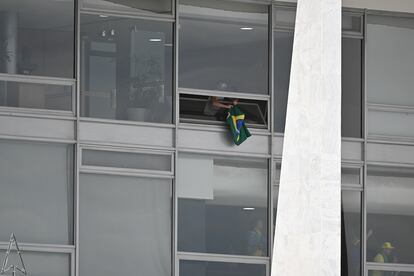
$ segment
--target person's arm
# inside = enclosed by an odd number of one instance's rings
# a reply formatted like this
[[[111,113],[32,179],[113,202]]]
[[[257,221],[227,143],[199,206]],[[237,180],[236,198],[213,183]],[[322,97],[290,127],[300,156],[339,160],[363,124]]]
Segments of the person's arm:
[[[231,105],[225,104],[221,102],[220,101],[218,97],[213,97],[215,96],[211,97],[212,103],[212,104],[214,107],[223,108],[230,108],[233,106]]]

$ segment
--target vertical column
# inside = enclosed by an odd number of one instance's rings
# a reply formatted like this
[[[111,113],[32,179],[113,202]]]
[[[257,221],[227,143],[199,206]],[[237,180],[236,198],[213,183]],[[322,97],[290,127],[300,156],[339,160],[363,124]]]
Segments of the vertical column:
[[[272,270],[272,276],[303,276],[340,275],[341,231],[341,214],[340,210],[341,194],[340,162],[341,158],[341,0],[298,0],[288,104],[279,195]]]

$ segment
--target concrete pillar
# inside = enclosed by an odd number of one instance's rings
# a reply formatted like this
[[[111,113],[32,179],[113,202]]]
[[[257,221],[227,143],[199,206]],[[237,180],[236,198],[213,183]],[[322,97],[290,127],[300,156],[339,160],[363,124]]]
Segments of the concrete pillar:
[[[18,29],[18,16],[17,12],[12,12],[6,11],[0,13],[1,23],[0,22],[1,30],[0,34],[1,38],[1,51],[0,55],[2,59],[1,63],[2,67],[0,70],[2,73],[15,74],[17,73],[17,51],[18,43],[17,45]]]
[[[275,235],[274,251],[272,263],[272,276],[305,276],[340,275],[341,233],[341,132],[341,0],[299,0],[297,10],[286,124],[285,133]]]

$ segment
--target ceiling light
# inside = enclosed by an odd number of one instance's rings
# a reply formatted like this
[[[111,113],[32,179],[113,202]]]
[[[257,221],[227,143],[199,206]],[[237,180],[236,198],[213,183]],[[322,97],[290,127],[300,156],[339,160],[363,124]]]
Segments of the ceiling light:
[[[159,38],[152,38],[148,40],[151,42],[160,42],[163,40]]]
[[[107,18],[109,16],[101,14],[98,16],[102,18]]]
[[[252,211],[256,209],[253,207],[244,207],[243,210],[246,211]]]
[[[254,29],[251,27],[242,27],[239,29],[249,31]]]

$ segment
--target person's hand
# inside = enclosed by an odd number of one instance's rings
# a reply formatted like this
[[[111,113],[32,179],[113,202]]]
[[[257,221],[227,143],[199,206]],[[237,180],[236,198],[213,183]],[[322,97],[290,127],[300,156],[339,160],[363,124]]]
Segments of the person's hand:
[[[227,105],[227,108],[230,109],[234,106],[230,104],[231,105]]]

